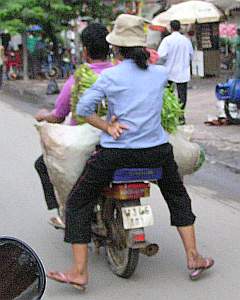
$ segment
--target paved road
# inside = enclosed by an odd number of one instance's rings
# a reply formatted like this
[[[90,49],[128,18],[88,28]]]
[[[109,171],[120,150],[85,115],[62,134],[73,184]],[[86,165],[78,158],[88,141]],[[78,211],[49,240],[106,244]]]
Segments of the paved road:
[[[91,279],[88,292],[82,296],[76,291],[70,287],[52,282],[48,282],[44,299],[49,300],[73,299],[108,300],[128,300],[136,298],[140,300],[178,300],[193,299],[197,300],[232,299],[239,299],[240,284],[239,280],[240,260],[240,234],[240,208],[237,185],[239,181],[239,176],[217,166],[206,164],[201,171],[186,179],[188,190],[193,199],[193,207],[197,217],[197,230],[199,247],[204,254],[214,255],[216,262],[216,267],[198,282],[189,281],[186,270],[183,250],[174,228],[169,227],[168,210],[157,188],[153,187],[150,199],[144,201],[150,202],[153,208],[155,217],[155,225],[147,230],[149,240],[159,243],[161,250],[159,254],[152,258],[141,257],[138,269],[132,279],[126,280],[115,277],[109,270],[103,255],[96,256],[90,251],[90,265]],[[24,240],[34,248],[42,259],[47,270],[61,270],[70,265],[70,247],[62,242],[62,233],[49,227],[47,223],[50,214],[46,212],[39,180],[33,168],[33,162],[41,152],[37,134],[33,126],[33,120],[30,115],[16,111],[10,106],[0,102],[0,110],[1,158],[0,162],[1,176],[0,184],[1,196],[0,206],[1,210],[0,226],[2,234],[14,236]]]

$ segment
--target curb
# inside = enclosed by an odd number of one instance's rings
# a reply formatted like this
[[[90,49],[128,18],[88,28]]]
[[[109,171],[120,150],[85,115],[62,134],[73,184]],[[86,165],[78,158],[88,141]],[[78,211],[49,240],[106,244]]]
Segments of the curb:
[[[44,82],[41,86],[34,86],[34,82],[29,81],[29,82],[23,84],[28,85],[28,87],[25,87],[13,81],[5,81],[3,85],[3,91],[10,96],[15,97],[22,101],[29,103],[35,104],[44,103],[48,101],[49,97],[54,96],[58,95],[57,94],[53,95],[47,95],[46,93],[48,82]],[[58,83],[58,84],[61,89],[62,84]]]
[[[235,166],[228,164],[224,162],[221,162],[217,161],[217,163],[227,168],[236,174],[240,174],[240,169],[235,167]]]
[[[7,94],[11,96],[16,97],[23,101],[36,104],[37,103],[45,101],[46,99],[45,95],[36,91],[34,91],[34,87],[33,86],[33,90],[22,88],[11,82],[5,82],[3,86],[3,91]],[[31,83],[30,81],[29,86]]]
[[[210,158],[206,156],[206,161],[210,163],[211,164],[217,164],[224,167],[229,169],[231,171],[236,174],[240,174],[240,168],[238,168],[225,162],[221,161],[214,160],[208,159]]]

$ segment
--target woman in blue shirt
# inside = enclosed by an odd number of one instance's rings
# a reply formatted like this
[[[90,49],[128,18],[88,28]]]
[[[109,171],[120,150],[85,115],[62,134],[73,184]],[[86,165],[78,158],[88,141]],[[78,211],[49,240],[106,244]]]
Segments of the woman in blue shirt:
[[[187,266],[191,271],[190,275],[192,279],[198,278],[201,272],[211,267],[214,263],[213,258],[204,258],[198,253],[194,230],[195,217],[191,208],[191,200],[179,176],[173,154],[172,147],[168,142],[168,137],[161,125],[162,98],[165,85],[168,79],[165,68],[153,65],[148,65],[148,55],[145,49],[146,39],[144,32],[144,22],[142,18],[130,15],[120,15],[115,22],[114,30],[107,36],[107,40],[110,44],[114,45],[123,62],[116,66],[103,71],[96,83],[80,97],[77,109],[77,114],[85,118],[88,123],[102,130],[100,148],[88,162],[82,175],[75,185],[67,200],[65,241],[72,244],[74,260],[74,267],[69,271],[64,273],[56,272],[47,273],[49,278],[62,282],[76,284],[81,288],[88,283],[88,270],[87,266],[88,252],[87,244],[91,241],[91,218],[95,202],[101,190],[111,182],[115,169],[126,168],[150,168],[163,167],[163,177],[158,184],[170,210],[171,224],[177,228],[183,242],[187,258]],[[108,113],[106,121],[100,118],[95,114],[96,105],[106,96],[108,100]]]

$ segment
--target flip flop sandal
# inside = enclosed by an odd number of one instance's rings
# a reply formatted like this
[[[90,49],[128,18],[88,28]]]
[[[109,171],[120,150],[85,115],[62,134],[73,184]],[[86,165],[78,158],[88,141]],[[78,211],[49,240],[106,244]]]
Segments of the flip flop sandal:
[[[214,265],[214,261],[213,259],[205,258],[204,259],[205,263],[206,261],[206,265],[207,266],[194,269],[191,269],[190,272],[189,276],[191,280],[194,280],[192,281],[199,279],[199,278],[203,272],[209,269]]]
[[[218,120],[221,122],[221,125],[229,125],[229,123],[228,119],[224,118]]]
[[[63,230],[65,229],[65,225],[61,219],[61,218],[57,216],[58,217],[52,217],[49,221],[48,223],[57,229],[63,229]]]
[[[220,126],[223,124],[217,119],[216,119],[209,121],[205,121],[204,124],[212,126]]]
[[[61,272],[51,272],[47,274],[47,278],[48,278],[52,280],[63,284],[67,284],[81,291],[85,291],[87,289],[87,285],[85,284],[81,284],[73,282],[72,282],[69,280],[67,275]],[[53,274],[50,274],[51,273]]]

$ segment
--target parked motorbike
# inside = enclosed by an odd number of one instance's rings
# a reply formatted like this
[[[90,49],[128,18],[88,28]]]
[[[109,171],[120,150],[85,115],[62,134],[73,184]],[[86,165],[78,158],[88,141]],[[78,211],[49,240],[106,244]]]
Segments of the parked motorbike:
[[[162,168],[144,169],[120,169],[115,172],[113,180],[111,184],[103,190],[99,197],[94,209],[94,215],[92,225],[92,239],[98,253],[101,247],[105,248],[106,255],[112,272],[118,276],[125,278],[129,278],[134,272],[137,267],[140,253],[149,256],[153,256],[158,252],[159,248],[158,244],[147,242],[144,230],[145,227],[153,225],[153,215],[150,205],[142,205],[140,198],[150,197],[150,182],[159,180],[162,176]]]
[[[56,62],[53,51],[48,51],[46,61],[44,61],[41,67],[41,71],[43,75],[44,73],[45,78],[49,80],[54,79],[56,79],[60,77],[61,73],[61,71]]]
[[[21,73],[21,62],[20,55],[18,52],[14,51],[10,51],[7,56],[6,69],[7,76],[9,80],[15,80],[19,78]]]
[[[224,101],[224,108],[227,118],[231,124],[236,124],[236,125],[240,124],[240,79],[230,79],[226,82],[217,84],[216,89],[216,96],[219,101]]]
[[[44,269],[42,264],[39,258],[32,248],[22,241],[12,237],[0,237],[0,262],[1,260],[0,269],[1,278],[0,281],[0,299],[9,300],[37,300],[41,299],[44,293],[46,284],[46,277]]]

